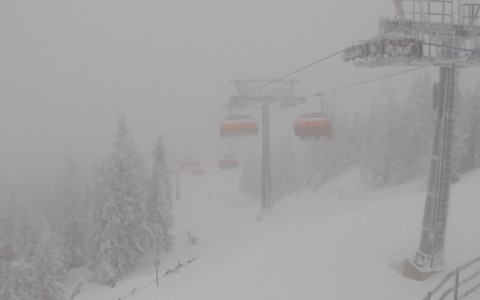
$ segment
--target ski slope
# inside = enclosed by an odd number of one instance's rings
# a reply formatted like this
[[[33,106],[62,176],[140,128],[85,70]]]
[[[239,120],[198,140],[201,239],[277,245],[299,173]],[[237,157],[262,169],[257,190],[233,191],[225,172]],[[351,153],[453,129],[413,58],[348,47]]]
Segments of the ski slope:
[[[399,274],[404,259],[415,254],[419,241],[425,195],[423,180],[416,180],[400,185],[373,191],[362,185],[358,170],[354,168],[329,181],[315,193],[304,191],[278,201],[270,212],[260,213],[260,200],[247,198],[238,193],[239,170],[222,171],[211,166],[203,177],[194,177],[186,173],[181,176],[181,199],[175,202],[175,246],[172,252],[163,256],[159,274],[159,287],[156,286],[153,257],[147,257],[141,265],[113,288],[96,285],[88,280],[90,274],[84,269],[71,270],[64,283],[71,290],[82,276],[85,280],[81,292],[75,299],[83,300],[100,299],[116,300],[183,299],[378,299],[420,299],[440,281],[447,272],[471,259],[480,255],[480,217],[479,170],[466,175],[452,187],[446,247],[446,269],[422,282],[407,279]],[[188,242],[188,232],[199,239],[194,246]],[[168,269],[174,271],[165,276]],[[183,265],[175,269],[179,262]]]

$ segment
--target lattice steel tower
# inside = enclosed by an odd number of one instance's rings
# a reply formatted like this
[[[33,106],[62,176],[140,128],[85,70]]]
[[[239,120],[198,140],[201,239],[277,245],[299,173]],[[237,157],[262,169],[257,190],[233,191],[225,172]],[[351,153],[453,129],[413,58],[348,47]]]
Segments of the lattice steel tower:
[[[282,107],[291,107],[303,103],[305,99],[299,99],[295,94],[294,87],[297,81],[295,80],[277,80],[273,81],[265,80],[234,80],[233,82],[239,95],[231,97],[229,105],[232,108],[255,108],[261,107],[262,111],[262,210],[269,209],[273,204],[272,177],[271,170],[270,147],[270,128],[269,124],[270,120],[269,113],[270,104],[276,104]]]
[[[428,187],[425,204],[420,244],[414,259],[407,262],[406,267],[416,274],[410,276],[424,280],[428,275],[441,269],[444,264],[444,247],[450,188],[451,155],[453,138],[453,110],[456,94],[458,68],[476,65],[480,65],[480,1],[454,0],[393,0],[396,10],[396,16],[392,19],[381,19],[378,36],[364,43],[360,43],[344,51],[344,60],[354,62],[357,66],[410,65],[424,66],[428,65],[439,66],[440,70],[439,83],[434,85],[434,107],[436,114],[435,131]]]

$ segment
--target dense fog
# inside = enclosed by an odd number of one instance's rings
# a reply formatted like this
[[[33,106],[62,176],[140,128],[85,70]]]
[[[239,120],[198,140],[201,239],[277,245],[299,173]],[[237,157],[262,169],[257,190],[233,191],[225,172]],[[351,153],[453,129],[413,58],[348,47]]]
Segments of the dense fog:
[[[99,284],[111,286],[135,265],[145,252],[153,247],[151,236],[155,236],[161,245],[160,253],[171,251],[176,175],[184,158],[198,158],[206,168],[217,167],[218,157],[235,152],[240,158],[239,190],[242,194],[254,198],[261,197],[260,175],[261,137],[225,140],[219,137],[219,122],[232,113],[247,114],[261,121],[260,109],[228,110],[227,105],[231,96],[238,95],[231,80],[275,79],[349,47],[353,42],[368,40],[377,35],[379,18],[395,16],[392,2],[379,0],[311,1],[219,1],[48,1],[32,2],[23,0],[0,2],[0,104],[0,192],[2,236],[2,263],[26,262],[32,254],[18,249],[32,246],[42,259],[31,262],[55,283],[48,286],[50,295],[60,295],[63,287],[55,281],[69,269],[88,264]],[[438,81],[438,68],[432,67],[327,94],[321,99],[315,95],[405,70],[405,67],[358,68],[336,56],[289,77],[296,80],[295,93],[298,98],[305,97],[307,103],[290,108],[272,107],[270,124],[274,200],[301,190],[316,190],[329,179],[340,174],[352,166],[359,166],[365,184],[373,188],[400,183],[425,175],[428,171],[435,114],[432,110],[432,84]],[[455,174],[459,176],[480,165],[480,140],[477,128],[479,97],[478,68],[460,71],[455,135],[458,142],[454,148]],[[320,110],[320,99],[333,122],[333,135],[329,141],[303,143],[294,134],[293,123],[303,114]],[[13,265],[19,279],[31,270],[19,263]],[[109,253],[115,243],[130,247],[123,253]],[[110,268],[111,256],[121,262]]]
[[[89,174],[93,165],[107,155],[111,148],[116,120],[121,116],[125,116],[141,152],[148,157],[157,136],[164,134],[169,153],[185,152],[187,147],[203,154],[217,150],[217,121],[229,113],[224,109],[217,117],[235,91],[230,81],[236,79],[272,79],[340,50],[357,40],[369,38],[376,33],[379,16],[393,14],[392,4],[373,0],[368,3],[327,4],[316,1],[271,1],[255,2],[221,1],[165,3],[150,1],[139,4],[126,1],[75,2],[38,2],[16,1],[0,3],[2,48],[1,55],[2,140],[1,159],[1,194],[5,196],[14,191],[27,197],[51,198],[53,185],[61,184],[68,158],[77,160],[82,173]],[[297,75],[299,93],[311,94],[345,83],[356,82],[359,76],[382,74],[388,70],[358,70],[338,58]],[[368,12],[358,8],[369,6]],[[333,68],[338,69],[335,73],[327,72]],[[355,106],[362,101],[354,99]]]

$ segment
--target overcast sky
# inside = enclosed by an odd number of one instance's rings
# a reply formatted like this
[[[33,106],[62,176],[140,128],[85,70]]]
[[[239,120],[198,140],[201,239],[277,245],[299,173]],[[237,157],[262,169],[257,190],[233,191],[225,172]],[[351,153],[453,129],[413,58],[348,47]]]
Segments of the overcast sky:
[[[331,1],[305,0],[228,0],[126,1],[122,0],[42,1],[2,0],[0,6],[0,197],[44,184],[51,185],[64,174],[68,158],[75,158],[82,169],[90,170],[93,165],[111,153],[117,119],[123,115],[141,153],[149,157],[158,136],[165,133],[166,148],[179,154],[187,148],[194,152],[198,143],[218,136],[218,118],[227,115],[218,113],[234,93],[230,79],[267,79],[276,78],[349,46],[355,41],[372,38],[376,35],[379,17],[394,17],[393,2],[385,0],[353,0]],[[302,94],[310,94],[388,73],[389,69],[360,69],[346,63],[338,56],[292,77],[299,80],[298,89]],[[370,98],[379,89],[378,85],[346,93],[346,98]]]

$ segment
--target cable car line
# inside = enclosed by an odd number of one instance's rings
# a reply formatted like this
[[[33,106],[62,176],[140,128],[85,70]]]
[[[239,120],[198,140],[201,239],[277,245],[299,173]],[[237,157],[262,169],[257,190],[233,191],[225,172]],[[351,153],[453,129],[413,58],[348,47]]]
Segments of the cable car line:
[[[429,67],[430,66],[423,66],[419,67],[395,73],[372,79],[354,84],[348,85],[343,87],[337,88],[332,89],[321,93],[323,95],[324,95],[332,93],[343,90],[362,85],[373,82],[403,74],[415,71]],[[315,94],[307,96],[308,97],[314,96],[318,96],[319,93],[315,93]]]
[[[261,86],[246,92],[245,94],[249,94],[254,92],[274,83],[284,79],[294,74],[298,73],[315,65],[325,61],[340,54],[346,50],[341,50],[322,58],[316,61],[298,69],[278,78],[267,83]],[[381,77],[358,83],[338,88],[333,89],[322,93],[324,95],[350,88],[362,85],[368,83],[395,76],[414,71],[428,67],[429,66],[424,66],[412,69],[388,75]],[[217,119],[220,114],[224,109],[228,108],[228,104],[223,106],[207,124],[201,132],[207,129],[210,124]],[[440,45],[425,43],[426,44],[436,46],[441,46],[447,48],[456,48],[456,50],[463,50],[472,52],[476,53],[480,53],[480,51],[470,50],[461,48],[451,47]],[[318,93],[317,93],[306,97],[314,96],[318,96]]]
[[[344,52],[344,50],[341,50],[314,62],[310,64],[300,68],[283,76],[269,82],[259,87],[258,87],[246,92],[245,94],[249,94],[254,92],[274,83],[284,79],[292,75],[302,71],[313,66],[329,59]]]
[[[403,71],[397,73],[391,74],[376,78],[361,82],[341,87],[332,89],[324,92],[318,92],[314,94],[306,96],[304,97],[306,98],[316,96],[322,96],[333,93],[343,90],[358,86],[376,81],[382,80],[383,79],[392,77],[406,73],[411,72],[429,67],[430,66],[424,66],[420,67]],[[273,118],[278,115],[282,110],[283,112],[283,108],[276,113],[272,115],[272,119]]]
[[[294,126],[294,131],[295,135],[299,137],[303,141],[317,140],[327,138],[325,139],[330,139],[332,135],[332,120],[330,116],[321,111],[318,113],[311,113],[302,115],[296,119]],[[399,75],[416,70],[424,68],[428,66],[424,66],[417,68],[384,76],[380,78],[373,79],[355,84],[350,85],[342,88],[333,89],[329,91],[322,93],[316,93],[315,96],[321,96],[341,90],[387,78]]]
[[[208,130],[210,125],[216,120],[217,120],[223,111],[228,108],[228,104],[223,106],[216,112],[216,113],[213,118],[212,118],[202,127],[198,127],[201,128],[197,137],[201,137],[205,131],[206,132]]]
[[[345,86],[338,88],[336,88],[320,93],[324,95],[351,88],[369,83],[396,76],[426,68],[429,66],[420,67],[387,75],[380,77],[357,83]],[[329,59],[344,52],[344,50],[341,50],[305,66],[267,83],[261,86],[251,90],[245,94],[248,94],[263,88],[287,77],[302,71],[313,66]],[[228,108],[228,104],[222,107],[209,122],[205,125],[203,130],[201,132],[205,131],[209,126],[213,122],[217,119],[220,114],[227,108]],[[306,97],[318,96],[319,92],[314,94]],[[281,110],[274,115],[271,117],[275,117]]]
[[[344,50],[341,50],[323,58],[303,67],[296,70],[276,79],[269,82],[261,86],[246,92],[248,94],[263,88],[276,82],[286,78],[287,77],[297,73],[313,66],[331,58],[344,52]],[[414,71],[428,67],[428,66],[419,67],[396,73],[365,81],[358,83],[334,89],[320,93],[324,95],[332,93],[354,87],[369,83],[391,77]],[[205,127],[206,128],[215,120],[216,120],[222,111],[228,107],[228,104],[222,107],[217,113],[214,118],[209,121]],[[319,93],[314,94],[306,97],[317,96]],[[272,116],[272,117],[276,116],[278,113]]]
[[[325,57],[310,64],[300,68],[281,77],[271,81],[259,87],[258,87],[246,92],[245,95],[252,93],[274,83],[284,79],[287,77],[302,71],[313,66],[329,59],[344,52],[344,50],[341,50]],[[228,108],[229,107],[228,103],[221,108],[209,122],[205,125],[203,130],[199,131],[202,133],[207,129],[209,125],[215,121],[224,109]]]
[[[432,46],[436,46],[437,47],[449,49],[462,51],[474,53],[480,54],[480,51],[478,50],[468,49],[457,47],[445,45],[438,44],[432,43],[423,42],[423,44]]]

